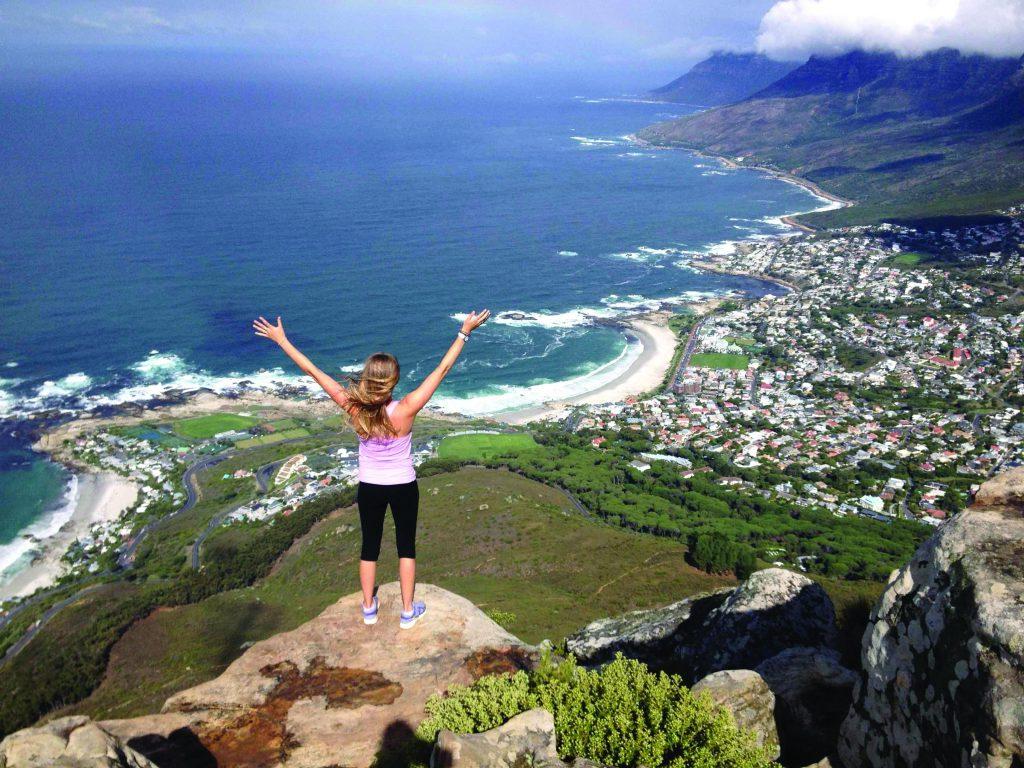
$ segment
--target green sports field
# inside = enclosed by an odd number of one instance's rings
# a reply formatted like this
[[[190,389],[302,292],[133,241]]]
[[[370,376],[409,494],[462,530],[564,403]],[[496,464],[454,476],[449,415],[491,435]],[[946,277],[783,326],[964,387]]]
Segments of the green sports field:
[[[739,354],[719,353],[699,353],[692,355],[690,361],[690,366],[695,367],[745,370],[748,366],[749,361],[748,357]]]
[[[536,449],[537,445],[532,436],[524,433],[508,433],[494,434],[478,433],[451,436],[444,439],[438,448],[438,456],[443,459],[464,460],[486,459],[497,455],[522,452]]]
[[[192,439],[207,439],[217,434],[228,431],[248,429],[258,423],[258,419],[227,413],[217,413],[176,421],[173,425],[174,431],[180,436]]]

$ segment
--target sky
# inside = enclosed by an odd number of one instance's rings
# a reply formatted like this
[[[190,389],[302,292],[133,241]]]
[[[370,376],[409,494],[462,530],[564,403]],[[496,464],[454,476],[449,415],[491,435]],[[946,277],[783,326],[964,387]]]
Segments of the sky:
[[[760,50],[775,58],[801,60],[812,54],[835,54],[858,47],[914,55],[945,45],[996,55],[1024,54],[1024,0],[523,0],[141,0],[5,0],[0,7],[0,67],[74,67],[85,61],[105,61],[113,67],[170,60],[175,67],[188,60],[196,68],[236,67],[241,70],[311,71],[331,76],[368,79],[470,79],[502,77],[523,80],[559,77],[584,84],[602,84],[609,90],[641,92],[674,78],[714,50]]]

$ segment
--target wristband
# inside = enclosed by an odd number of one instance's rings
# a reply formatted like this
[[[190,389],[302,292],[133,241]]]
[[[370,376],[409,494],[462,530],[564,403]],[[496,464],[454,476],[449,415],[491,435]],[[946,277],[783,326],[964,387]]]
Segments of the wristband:
[[[457,336],[463,340],[463,342],[467,342],[469,339],[469,334],[461,330],[459,330]]]

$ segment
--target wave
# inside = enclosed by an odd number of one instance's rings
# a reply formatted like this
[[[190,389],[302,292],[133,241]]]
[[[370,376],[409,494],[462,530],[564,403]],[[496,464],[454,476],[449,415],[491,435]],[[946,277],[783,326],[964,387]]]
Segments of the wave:
[[[47,380],[30,392],[18,392],[16,388],[23,380],[3,379],[0,388],[0,418],[26,417],[39,410],[54,409],[72,412],[99,407],[149,401],[163,397],[173,391],[192,392],[204,389],[223,394],[247,388],[270,390],[286,387],[299,387],[315,393],[319,387],[310,379],[300,374],[291,374],[278,367],[247,373],[235,372],[219,375],[193,366],[176,354],[152,350],[147,357],[128,366],[128,374],[116,375],[107,381],[98,382],[84,372],[77,372],[56,380]]]
[[[624,143],[622,138],[617,139],[597,138],[581,136],[570,136],[571,139],[579,143],[580,147],[595,148],[602,148],[614,146],[618,146]]]
[[[651,298],[636,294],[622,295],[612,294],[600,300],[600,306],[582,306],[560,312],[511,309],[495,312],[490,321],[494,324],[522,328],[534,327],[556,330],[592,325],[600,321],[614,320],[625,316],[657,311],[681,304],[692,302],[719,295],[720,291],[707,291],[691,290],[675,295],[658,298]],[[467,316],[463,313],[457,313],[449,317],[460,323]]]
[[[40,400],[47,400],[63,398],[89,388],[93,383],[92,378],[83,372],[77,372],[68,375],[56,381],[48,380],[39,386],[36,395]]]
[[[670,248],[655,248],[647,246],[638,246],[635,250],[631,251],[618,252],[610,254],[609,257],[643,262],[647,263],[659,261],[668,256],[679,255],[683,253],[681,249],[669,247]]]
[[[56,534],[71,519],[77,504],[79,493],[79,484],[77,476],[73,475],[69,479],[59,505],[43,514],[19,532],[13,540],[0,546],[0,581],[10,577],[28,565],[37,554],[40,542]]]
[[[561,250],[557,252],[557,255],[570,257],[579,256],[578,252],[569,250]]]
[[[613,382],[628,370],[643,352],[642,343],[630,340],[613,360],[595,367],[578,376],[562,381],[545,381],[521,386],[507,385],[497,385],[471,392],[459,397],[452,396],[436,398],[435,403],[441,410],[471,416],[494,414],[540,405],[546,402],[563,400],[586,394]]]
[[[15,368],[19,366],[19,363],[16,361],[9,361],[5,363],[5,367],[10,368]]]

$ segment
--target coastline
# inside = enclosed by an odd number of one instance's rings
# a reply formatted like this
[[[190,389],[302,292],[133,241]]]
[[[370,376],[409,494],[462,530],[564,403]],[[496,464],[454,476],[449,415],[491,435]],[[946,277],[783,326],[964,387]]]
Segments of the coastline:
[[[856,201],[847,199],[825,190],[816,183],[803,177],[787,172],[761,165],[746,165],[726,156],[712,153],[693,147],[682,145],[669,146],[654,144],[632,133],[630,139],[643,148],[655,150],[667,150],[680,149],[694,154],[699,157],[716,160],[731,169],[746,169],[767,174],[785,182],[801,187],[820,199],[829,201],[839,207],[847,207],[855,205]],[[778,220],[789,226],[810,233],[818,231],[813,227],[798,221],[794,218],[815,211],[804,211],[781,215]]]
[[[654,389],[660,386],[672,362],[678,340],[668,325],[668,320],[673,314],[669,312],[658,312],[628,318],[621,323],[626,333],[642,346],[642,351],[629,367],[613,380],[593,390],[567,399],[548,402],[492,415],[495,420],[510,425],[521,425],[533,421],[560,417],[576,405],[618,402]]]
[[[123,512],[137,502],[138,486],[124,477],[111,473],[84,472],[78,475],[68,503],[74,505],[70,517],[53,535],[38,540],[34,547],[35,553],[32,563],[18,571],[0,585],[0,602],[29,595],[41,588],[52,586],[64,572],[63,556],[77,539],[88,536],[92,524],[117,520]]]

